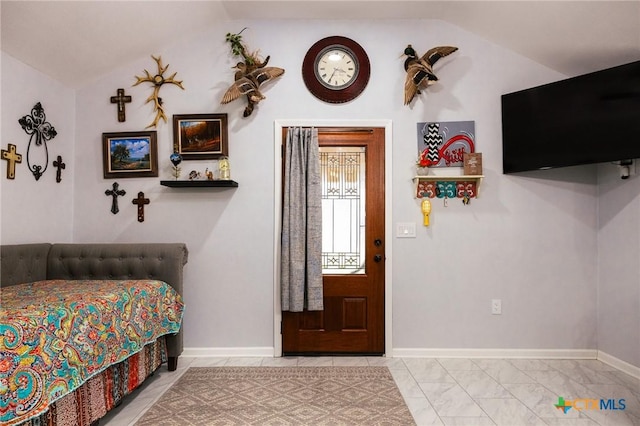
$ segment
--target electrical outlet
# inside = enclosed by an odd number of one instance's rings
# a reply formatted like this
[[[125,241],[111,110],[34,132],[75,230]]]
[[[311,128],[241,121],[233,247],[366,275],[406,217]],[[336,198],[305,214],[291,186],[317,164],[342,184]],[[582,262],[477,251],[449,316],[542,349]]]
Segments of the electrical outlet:
[[[491,304],[491,311],[493,315],[501,315],[502,311],[501,299],[492,299]]]

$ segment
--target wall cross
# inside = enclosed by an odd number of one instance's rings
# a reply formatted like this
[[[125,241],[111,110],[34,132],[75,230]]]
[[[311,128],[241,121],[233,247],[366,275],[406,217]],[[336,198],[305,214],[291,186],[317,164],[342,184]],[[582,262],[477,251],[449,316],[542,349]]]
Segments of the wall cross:
[[[37,182],[47,169],[49,160],[47,144],[46,142],[52,139],[57,135],[57,131],[50,123],[46,121],[46,116],[43,107],[39,101],[32,109],[30,115],[26,115],[17,120],[23,129],[30,137],[26,155],[27,165]],[[37,164],[31,164],[30,159],[30,153],[32,149],[44,150],[44,157],[45,159],[44,166]]]
[[[118,203],[117,198],[119,196],[123,196],[127,193],[126,192],[125,190],[119,190],[119,184],[115,181],[112,186],[113,190],[107,190],[105,191],[105,195],[112,197],[112,201],[111,212],[116,215],[119,211]]]
[[[16,145],[8,144],[8,150],[1,149],[1,153],[2,159],[7,160],[8,163],[7,168],[7,179],[15,179],[15,163],[22,163],[22,155],[16,153]]]
[[[61,182],[61,170],[66,168],[66,164],[62,161],[62,156],[58,155],[56,160],[53,161],[53,166],[57,168],[56,175],[56,182],[59,183]]]
[[[149,199],[144,197],[144,193],[143,192],[139,192],[137,198],[133,199],[132,203],[137,205],[138,217],[138,221],[143,223],[144,219],[144,205],[146,204],[150,204],[150,200]]]
[[[125,91],[123,88],[117,89],[117,96],[111,96],[110,101],[112,103],[117,103],[117,112],[118,122],[122,122],[126,121],[125,103],[130,103],[132,99],[131,96],[125,96]]]

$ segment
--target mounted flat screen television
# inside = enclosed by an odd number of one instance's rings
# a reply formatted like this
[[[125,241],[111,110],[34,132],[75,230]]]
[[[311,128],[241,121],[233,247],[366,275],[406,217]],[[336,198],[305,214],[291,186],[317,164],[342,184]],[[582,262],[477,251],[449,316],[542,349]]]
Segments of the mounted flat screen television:
[[[526,171],[640,158],[640,61],[520,91],[502,95],[503,169],[504,174]]]

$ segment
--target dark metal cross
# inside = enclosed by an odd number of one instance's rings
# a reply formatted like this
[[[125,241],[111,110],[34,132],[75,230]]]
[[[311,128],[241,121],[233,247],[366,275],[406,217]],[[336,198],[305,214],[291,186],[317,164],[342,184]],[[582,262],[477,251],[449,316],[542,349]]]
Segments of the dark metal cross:
[[[26,156],[27,164],[36,181],[42,176],[48,167],[48,150],[46,142],[52,139],[57,135],[57,131],[50,123],[46,121],[46,115],[40,101],[32,109],[30,115],[26,115],[17,120],[23,129],[30,137]],[[45,161],[44,166],[37,164],[31,164],[30,159],[31,148],[36,149],[44,150]]]
[[[132,203],[137,205],[138,215],[138,221],[143,223],[144,219],[144,205],[146,204],[150,204],[150,200],[148,198],[144,198],[144,194],[143,192],[139,192],[137,198],[133,199]]]
[[[59,183],[61,182],[61,170],[66,168],[66,164],[62,162],[62,158],[59,154],[56,159],[53,163],[53,166],[57,168],[56,177],[56,182]]]
[[[111,103],[117,103],[118,121],[122,122],[126,121],[125,108],[125,103],[130,103],[132,98],[124,95],[125,90],[120,87],[117,91],[117,96],[113,96],[109,99]]]
[[[22,155],[16,153],[16,145],[8,144],[8,150],[1,149],[1,155],[2,159],[7,160],[8,163],[7,168],[7,179],[15,179],[15,163],[22,163]]]
[[[110,196],[112,196],[112,203],[111,212],[116,215],[119,211],[119,209],[117,199],[118,196],[123,196],[127,193],[126,192],[125,190],[119,190],[119,184],[115,181],[112,186],[114,188],[111,190],[107,190],[105,191],[105,195]]]

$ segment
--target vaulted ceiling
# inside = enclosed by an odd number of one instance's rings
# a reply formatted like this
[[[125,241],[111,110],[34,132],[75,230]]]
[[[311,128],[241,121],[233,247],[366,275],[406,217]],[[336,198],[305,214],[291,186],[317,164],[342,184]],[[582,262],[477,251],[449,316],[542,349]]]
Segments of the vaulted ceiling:
[[[246,1],[242,0],[212,1],[0,1],[2,51],[71,87],[78,88],[122,65],[158,50],[175,40],[225,20],[258,19],[439,19],[453,24],[569,76],[573,76],[640,60],[640,1],[372,1],[356,0],[346,1],[320,0]]]

